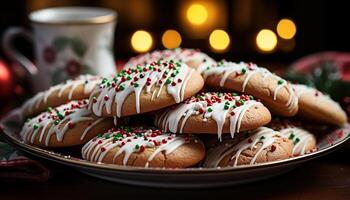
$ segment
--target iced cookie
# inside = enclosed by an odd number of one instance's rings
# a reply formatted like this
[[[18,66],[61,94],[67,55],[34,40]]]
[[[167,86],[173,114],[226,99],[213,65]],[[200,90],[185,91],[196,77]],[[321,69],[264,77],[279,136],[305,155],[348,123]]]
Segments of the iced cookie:
[[[206,54],[200,51],[201,50],[189,49],[185,49],[177,48],[175,49],[170,49],[154,51],[150,53],[142,54],[138,56],[132,58],[126,63],[124,68],[126,69],[138,65],[144,65],[156,61],[160,59],[169,60],[179,61],[184,63],[188,65],[188,66],[197,69],[200,65],[205,64],[211,64],[209,65],[216,63],[215,61]]]
[[[299,84],[293,84],[293,87],[299,99],[299,110],[298,112],[300,115],[313,120],[329,124],[337,125],[342,126],[347,122],[347,118],[346,114],[342,109],[338,103],[332,100],[329,96],[322,93],[314,88]]]
[[[88,104],[87,100],[81,100],[79,101],[72,101],[55,108],[49,107],[46,112],[44,112],[33,118],[27,120],[23,126],[22,130],[19,134],[26,144],[27,143],[43,147],[66,147],[80,145],[85,143],[98,134],[114,127],[113,118],[97,118],[88,108]]]
[[[48,107],[55,107],[66,103],[71,100],[80,100],[89,98],[91,93],[97,84],[101,81],[100,77],[89,75],[82,75],[78,77],[55,86],[53,86],[46,91],[40,92],[30,99],[23,104],[22,109],[24,116],[33,116],[38,114],[44,111]]]
[[[260,99],[269,109],[272,113],[283,116],[294,116],[298,110],[298,99],[291,86],[287,81],[272,73],[266,69],[251,63],[244,63],[242,62],[238,63],[223,61],[221,61],[216,65],[207,66],[203,65],[197,70],[201,73],[205,80],[206,85],[216,90],[237,91],[248,94]]]
[[[294,145],[293,147],[292,154],[294,156],[303,155],[314,151],[317,149],[316,144],[316,139],[314,135],[306,130],[303,129],[298,127],[294,127],[290,126],[291,127],[282,128],[282,129],[278,131],[285,137],[292,141]]]
[[[158,61],[142,67],[138,66],[134,68],[127,69],[120,72],[113,78],[105,78],[94,90],[90,97],[90,104],[89,106],[95,115],[100,116],[128,116],[160,109],[174,104],[179,103],[185,99],[190,97],[202,89],[204,82],[200,74],[195,70],[180,62],[170,61]]]
[[[220,140],[222,133],[231,133],[232,138],[236,132],[255,129],[270,122],[271,118],[271,115],[269,111],[263,104],[258,101],[254,100],[253,96],[247,95],[241,95],[229,93],[211,92],[204,93],[204,92],[188,99],[184,102],[178,105],[162,110],[155,115],[155,122],[156,126],[174,133],[186,133],[201,134],[205,133],[218,134]]]
[[[269,128],[264,127],[260,127],[249,134],[247,138],[243,140],[231,139],[226,140],[220,143],[216,146],[208,150],[206,157],[203,163],[203,167],[224,167],[244,165],[252,165],[258,163],[262,163],[285,159],[290,158],[292,155],[293,143],[287,138],[283,137],[280,133]]]
[[[102,135],[100,135],[88,142],[82,149],[82,154],[83,158],[89,161],[121,165],[147,167],[185,168],[195,165],[203,159],[205,155],[205,147],[199,139],[189,136],[177,136],[174,134],[163,132],[158,129],[153,129],[133,128],[123,127],[116,130],[113,129]]]

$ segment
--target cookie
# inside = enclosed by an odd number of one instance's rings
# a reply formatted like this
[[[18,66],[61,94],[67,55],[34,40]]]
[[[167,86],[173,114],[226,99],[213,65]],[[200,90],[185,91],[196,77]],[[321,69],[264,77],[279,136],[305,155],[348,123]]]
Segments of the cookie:
[[[258,163],[264,163],[279,160],[290,158],[292,155],[293,143],[289,139],[284,137],[278,132],[266,127],[260,127],[249,134],[247,138],[243,140],[232,139],[226,140],[222,142],[218,145],[213,148],[208,150],[206,157],[203,163],[203,167],[224,167],[244,165],[252,165]]]
[[[150,53],[142,54],[138,56],[132,58],[126,63],[124,68],[126,69],[138,65],[143,65],[151,63],[160,59],[169,60],[179,61],[184,63],[188,65],[188,66],[197,69],[200,65],[205,64],[211,64],[216,62],[206,54],[196,49],[185,49],[177,48],[175,49],[170,49],[154,51]]]
[[[160,109],[174,104],[179,103],[185,99],[190,97],[202,89],[204,82],[200,74],[195,70],[180,62],[170,61],[158,61],[142,67],[138,66],[134,68],[127,69],[120,72],[113,78],[105,78],[94,90],[90,97],[90,104],[89,106],[95,115],[100,116],[128,116]]]
[[[206,85],[216,90],[232,91],[236,91],[252,95],[255,97],[260,99],[274,114],[282,116],[294,116],[298,110],[298,99],[289,83],[285,80],[267,70],[252,63],[246,63],[242,62],[238,63],[224,61],[220,61],[217,65],[203,65],[197,70],[201,73],[205,80]]]
[[[247,95],[240,95],[233,93],[208,92],[206,93],[203,92],[188,99],[183,103],[156,113],[155,122],[156,126],[174,133],[183,133],[204,134],[202,133],[218,134],[218,138],[221,139],[222,133],[231,133],[231,137],[234,137],[234,134],[242,131],[255,129],[270,122],[271,118],[271,115],[269,111],[263,104],[258,101],[254,100],[253,96]]]
[[[298,127],[287,127],[282,129],[278,131],[285,137],[292,141],[294,145],[292,151],[292,155],[295,156],[303,155],[308,153],[313,152],[317,149],[316,144],[316,139],[314,135],[306,130],[303,129]]]
[[[316,89],[305,85],[299,84],[293,84],[293,87],[299,99],[299,109],[298,114],[306,118],[320,122],[340,126],[344,125],[347,121],[347,116],[338,103],[332,100],[328,95],[324,94]]]
[[[71,80],[67,80],[67,81],[61,84],[53,86],[47,90],[40,92],[30,99],[24,103],[22,107],[22,111],[24,116],[33,116],[45,111],[47,107],[55,107],[66,103],[71,100],[81,100],[89,98],[91,93],[97,84],[101,81],[100,77],[89,75],[81,75],[76,78]]]
[[[88,108],[88,104],[87,100],[82,100],[80,101],[72,101],[55,108],[49,107],[46,112],[44,112],[33,118],[27,120],[24,124],[20,135],[24,142],[30,144],[43,147],[66,147],[80,145],[85,143],[100,133],[114,127],[113,118],[97,118]]]
[[[163,132],[158,129],[144,129],[139,127],[135,128],[122,127],[118,129],[113,129],[106,133],[98,136],[87,143],[82,149],[82,157],[87,160],[93,162],[106,163],[120,165],[146,167],[183,168],[193,166],[200,162],[205,157],[205,149],[203,143],[197,138],[190,136],[178,136],[174,134]]]

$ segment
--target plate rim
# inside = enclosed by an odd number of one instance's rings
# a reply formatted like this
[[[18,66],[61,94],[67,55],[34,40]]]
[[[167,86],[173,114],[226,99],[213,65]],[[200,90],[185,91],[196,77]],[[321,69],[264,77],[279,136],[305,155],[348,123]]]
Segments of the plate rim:
[[[10,130],[7,130],[3,124],[7,117],[8,117],[12,114],[18,114],[19,107],[11,111],[0,120],[0,127],[3,133],[1,135],[6,141],[24,151],[34,156],[39,156],[39,157],[63,164],[67,164],[74,167],[80,167],[105,170],[112,171],[119,171],[131,173],[143,173],[170,174],[186,174],[209,173],[218,173],[238,171],[250,170],[267,167],[274,167],[291,163],[295,163],[295,164],[309,160],[314,159],[323,155],[331,152],[335,150],[341,146],[350,139],[350,134],[333,144],[323,149],[307,154],[299,156],[286,159],[263,163],[260,163],[252,165],[242,165],[233,167],[211,168],[198,167],[184,168],[162,168],[152,167],[144,168],[146,167],[127,166],[104,163],[97,163],[91,162],[78,158],[64,155],[27,144],[11,135]]]

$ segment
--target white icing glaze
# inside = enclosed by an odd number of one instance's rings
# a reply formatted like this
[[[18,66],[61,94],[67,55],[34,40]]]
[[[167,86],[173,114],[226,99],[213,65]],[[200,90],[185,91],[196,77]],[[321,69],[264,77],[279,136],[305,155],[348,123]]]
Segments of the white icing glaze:
[[[125,64],[124,69],[125,69],[136,66],[137,65],[142,65],[151,63],[160,59],[171,60],[180,61],[187,64],[192,63],[199,63],[199,66],[203,64],[211,64],[215,63],[215,61],[207,55],[203,53],[198,50],[190,49],[185,49],[177,48],[175,49],[168,49],[164,50],[154,51],[150,53],[142,54],[138,56],[132,58]]]
[[[238,160],[239,157],[244,150],[257,148],[257,144],[261,142],[261,146],[252,159],[249,165],[255,164],[257,158],[263,150],[273,145],[277,138],[282,137],[280,133],[269,128],[265,127],[260,127],[252,132],[252,134],[247,138],[239,142],[240,141],[230,139],[225,141],[217,146],[213,148],[208,151],[207,156],[203,164],[204,167],[218,167],[222,159],[227,156],[233,153],[233,156],[229,159],[234,160],[233,166],[237,166]]]
[[[274,89],[273,94],[273,99],[276,100],[279,92],[282,88],[286,88],[289,94],[289,98],[286,104],[287,109],[290,111],[295,109],[298,104],[298,100],[294,94],[294,92],[290,86],[287,81],[272,73],[268,70],[264,68],[259,67],[255,64],[251,63],[245,63],[243,62],[237,63],[225,61],[221,61],[216,65],[202,65],[197,69],[202,75],[205,80],[212,75],[223,74],[223,75],[220,81],[220,86],[223,87],[227,79],[230,75],[234,74],[238,76],[244,75],[245,77],[242,86],[241,92],[245,92],[246,87],[249,81],[253,76],[253,75],[258,73],[262,75],[263,80],[269,77],[275,79],[278,84],[278,86]]]
[[[50,87],[48,90],[40,92],[37,94],[32,98],[25,102],[23,106],[22,105],[22,110],[28,110],[28,112],[32,113],[34,109],[38,109],[40,104],[43,103],[47,104],[47,100],[50,95],[54,92],[58,92],[58,97],[61,97],[64,91],[69,88],[68,99],[71,100],[74,92],[78,86],[82,85],[84,88],[84,94],[88,95],[89,94],[93,91],[94,87],[101,81],[101,78],[96,76],[88,75],[81,75],[77,77],[77,78],[69,80],[63,83]]]
[[[235,133],[239,132],[242,119],[246,111],[250,108],[254,106],[262,105],[261,103],[249,98],[253,98],[247,95],[235,96],[229,93],[208,93],[210,92],[198,94],[196,97],[193,97],[175,107],[162,112],[159,116],[157,115],[155,122],[164,129],[174,133],[182,133],[184,125],[189,117],[195,115],[202,115],[205,122],[210,118],[216,121],[217,125],[217,129],[218,137],[221,141],[222,130],[227,118],[230,120],[230,129],[231,137],[233,138]]]
[[[280,132],[283,136],[293,141],[294,145],[292,153],[292,155],[303,155],[308,152],[305,151],[307,150],[306,148],[310,141],[316,140],[313,134],[303,129],[296,127],[290,127],[282,129],[281,128]]]
[[[122,107],[125,100],[130,94],[135,93],[135,105],[137,113],[140,113],[140,97],[142,92],[152,93],[152,100],[159,97],[163,88],[166,87],[167,92],[172,95],[176,103],[183,101],[185,88],[190,77],[194,70],[190,68],[185,64],[179,62],[167,61],[157,61],[159,62],[154,62],[147,66],[128,69],[121,72],[113,79],[104,79],[100,85],[94,91],[91,95],[89,108],[98,116],[102,116],[103,109],[105,109],[108,114],[112,113],[113,102],[115,104],[117,117],[122,117]]]
[[[51,136],[55,135],[58,142],[62,142],[66,132],[76,124],[85,121],[91,121],[95,119],[92,114],[90,110],[87,109],[88,105],[87,100],[83,100],[81,101],[73,101],[50,110],[42,113],[35,117],[30,119],[25,123],[21,132],[20,133],[21,138],[27,143],[34,143],[35,138],[39,135],[39,142],[42,143],[43,142],[48,147]],[[90,124],[86,129],[81,131],[81,135],[80,140],[83,140],[88,132],[96,125],[104,120],[104,118],[100,118]]]
[[[134,153],[141,153],[147,148],[154,148],[154,150],[150,156],[148,157],[148,161],[146,162],[145,167],[148,167],[150,162],[160,153],[163,152],[167,155],[173,152],[178,148],[189,141],[189,139],[181,136],[177,136],[174,134],[162,133],[160,130],[142,129],[137,128],[128,130],[124,129],[113,130],[106,133],[91,140],[82,148],[82,155],[84,159],[94,162],[102,162],[106,155],[113,149],[118,148],[113,157],[113,163],[115,163],[115,159],[120,155],[124,154],[122,164],[127,165],[130,155]],[[136,130],[139,132],[134,132]]]
[[[292,84],[293,89],[294,89],[296,94],[299,99],[304,95],[313,95],[318,98],[316,98],[316,102],[313,103],[315,103],[320,101],[324,101],[330,104],[330,106],[337,108],[341,110],[342,110],[340,105],[329,97],[329,96],[321,92],[316,89],[315,88],[300,84]]]

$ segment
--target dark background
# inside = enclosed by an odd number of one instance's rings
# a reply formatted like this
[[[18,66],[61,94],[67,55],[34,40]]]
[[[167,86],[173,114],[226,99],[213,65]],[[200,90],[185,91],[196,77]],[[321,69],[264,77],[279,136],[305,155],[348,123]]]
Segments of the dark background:
[[[200,2],[202,1],[169,0],[165,1],[147,0],[123,0],[119,1],[107,0],[88,0],[84,1],[80,0],[10,0],[0,6],[0,34],[7,28],[11,26],[23,26],[30,27],[27,16],[31,11],[48,7],[59,6],[102,6],[114,9],[119,13],[116,31],[115,52],[117,59],[125,59],[136,54],[130,46],[130,38],[133,32],[139,29],[145,29],[153,35],[154,44],[151,50],[164,48],[161,43],[161,35],[166,29],[173,28],[180,32],[182,36],[182,47],[200,48],[216,59],[222,58],[239,60],[289,63],[297,58],[310,53],[326,50],[337,50],[348,51],[350,38],[349,23],[349,9],[344,1],[327,0],[319,1],[291,0],[287,1],[271,0],[230,0],[207,1],[216,3],[222,11],[220,23],[213,25],[212,29],[219,28],[226,30],[231,35],[231,43],[227,53],[213,53],[208,44],[208,36],[202,39],[194,38],[189,34],[185,34],[186,30],[178,16],[183,13],[181,6],[189,2]],[[297,31],[295,38],[295,48],[291,51],[285,52],[277,48],[273,53],[265,54],[258,51],[255,46],[255,35],[261,28],[268,28],[274,30],[276,25],[281,18],[290,18],[296,23]],[[31,50],[25,42],[18,43],[27,55],[31,55]],[[246,16],[250,19],[243,22],[240,17],[242,12],[250,11]],[[0,50],[0,57],[4,56]]]

